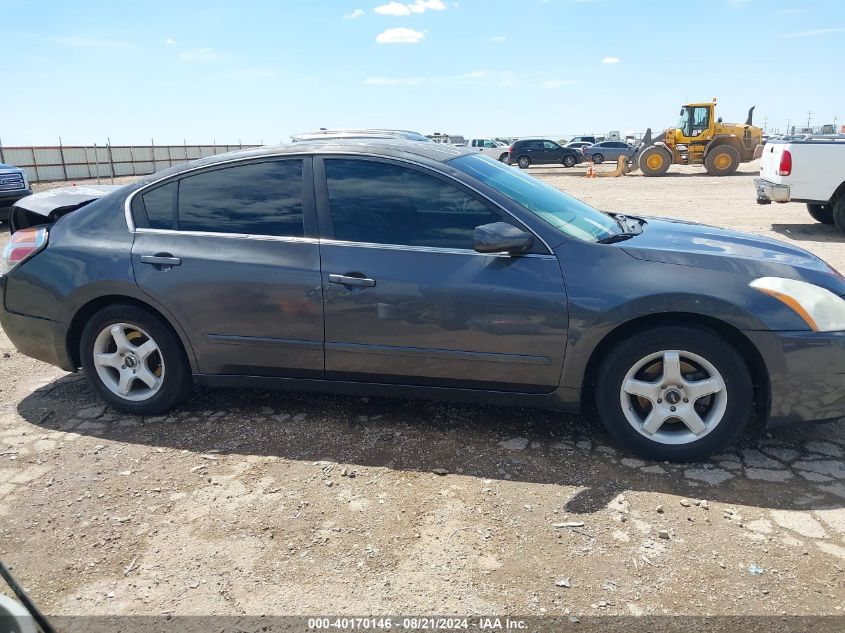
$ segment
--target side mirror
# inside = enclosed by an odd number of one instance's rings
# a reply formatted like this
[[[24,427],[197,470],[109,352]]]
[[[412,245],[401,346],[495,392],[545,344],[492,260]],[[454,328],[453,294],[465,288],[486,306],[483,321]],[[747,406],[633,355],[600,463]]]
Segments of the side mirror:
[[[534,239],[531,234],[507,223],[497,222],[476,227],[474,234],[474,251],[481,253],[506,253],[512,255],[517,255],[527,252],[532,247]]]

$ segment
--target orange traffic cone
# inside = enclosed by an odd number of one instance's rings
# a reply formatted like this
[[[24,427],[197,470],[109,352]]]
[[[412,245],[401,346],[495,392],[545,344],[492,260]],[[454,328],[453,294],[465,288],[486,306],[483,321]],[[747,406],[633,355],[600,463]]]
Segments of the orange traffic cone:
[[[585,177],[590,178],[595,178],[597,177],[596,173],[594,169],[594,164],[591,158],[589,161],[588,159],[588,169],[585,175]]]

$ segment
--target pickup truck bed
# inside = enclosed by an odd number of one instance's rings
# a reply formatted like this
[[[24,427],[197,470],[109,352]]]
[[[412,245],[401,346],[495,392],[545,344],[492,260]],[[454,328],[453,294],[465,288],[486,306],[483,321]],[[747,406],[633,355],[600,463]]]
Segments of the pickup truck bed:
[[[835,224],[845,233],[845,136],[839,137],[821,137],[805,139],[777,139],[766,144],[761,158],[760,177],[754,180],[757,193],[757,202],[761,204],[795,202],[805,202],[813,218],[824,223]]]

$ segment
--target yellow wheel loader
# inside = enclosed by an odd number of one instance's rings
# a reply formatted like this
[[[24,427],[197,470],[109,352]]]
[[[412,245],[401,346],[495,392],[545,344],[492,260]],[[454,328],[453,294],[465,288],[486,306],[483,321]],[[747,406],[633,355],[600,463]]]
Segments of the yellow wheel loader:
[[[678,124],[675,128],[671,128],[652,138],[650,127],[633,155],[631,169],[640,169],[645,176],[659,176],[665,174],[671,164],[704,165],[709,175],[722,176],[733,174],[740,164],[759,158],[762,153],[762,129],[752,125],[754,107],[750,108],[746,122],[742,124],[723,123],[721,118],[716,119],[715,114],[716,99],[711,102],[686,104],[682,107]]]

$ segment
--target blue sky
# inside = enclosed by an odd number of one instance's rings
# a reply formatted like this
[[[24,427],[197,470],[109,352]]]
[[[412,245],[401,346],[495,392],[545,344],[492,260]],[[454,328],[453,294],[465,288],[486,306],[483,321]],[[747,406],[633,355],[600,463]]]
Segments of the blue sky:
[[[845,40],[845,3],[841,0],[405,0],[182,0],[134,2],[119,0],[0,0],[5,60],[0,91],[0,137],[4,145],[78,143],[181,142],[279,142],[294,133],[324,127],[393,127],[474,135],[553,135],[662,128],[674,123],[681,103],[719,98],[719,112],[727,121],[744,120],[748,107],[757,104],[756,122],[784,129],[789,118],[796,124],[811,110],[816,125],[845,118],[842,44]]]

